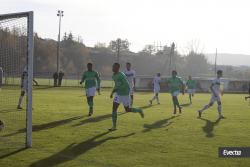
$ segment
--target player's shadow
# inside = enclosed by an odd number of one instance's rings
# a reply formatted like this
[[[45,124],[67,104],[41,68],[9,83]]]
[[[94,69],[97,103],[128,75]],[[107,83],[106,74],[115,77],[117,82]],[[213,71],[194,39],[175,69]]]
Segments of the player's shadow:
[[[100,138],[109,133],[110,132],[106,132],[101,134],[100,134],[90,139],[77,144],[75,143],[73,143],[69,145],[58,153],[56,154],[51,155],[51,156],[31,164],[30,167],[34,167],[43,166],[49,167],[56,166],[61,164],[72,160],[83,154],[92,149],[106,142],[106,141],[129,137],[135,134],[136,133],[132,133],[124,136],[114,137],[110,137],[100,140],[97,139]],[[98,158],[98,157],[99,156],[95,157]]]
[[[149,105],[140,107],[141,108],[145,109],[148,108],[152,107],[158,104],[151,105],[150,103]]]
[[[206,137],[210,138],[215,136],[214,135],[212,132],[214,130],[214,126],[216,126],[220,121],[219,117],[215,122],[212,122],[209,120],[201,118],[198,118],[205,121],[206,121],[206,125],[202,127],[204,133],[205,132],[206,133]]]
[[[15,151],[5,155],[1,156],[0,159],[3,159],[9,156],[11,156],[15,154],[23,151],[27,149],[28,148],[21,148],[23,149],[19,149]]]
[[[76,120],[84,118],[84,116],[79,116],[71,118],[70,118],[58,121],[48,123],[40,125],[33,125],[32,128],[32,132],[36,132],[37,131],[49,129],[57,127],[63,125],[67,124],[75,120]],[[7,137],[15,135],[20,133],[24,133],[26,132],[26,128],[22,128],[24,129],[19,129],[18,132],[10,134],[4,135],[1,137]]]
[[[182,104],[181,106],[183,107],[191,105],[191,103],[186,103],[188,104]]]
[[[87,119],[80,121],[78,124],[72,125],[73,127],[78,126],[80,126],[87,123],[94,123],[102,121],[108,119],[112,118],[112,114],[108,114],[106,115],[105,115],[97,117],[90,117]],[[125,112],[123,113],[118,113],[118,116],[121,115],[125,114]]]
[[[174,122],[169,122],[169,120],[179,117],[180,115],[176,116],[173,116],[167,119],[165,119],[158,121],[153,124],[149,125],[148,124],[144,124],[144,128],[147,128],[142,131],[143,132],[149,132],[153,129],[157,129],[161,128],[166,127],[173,123]],[[164,124],[168,124],[164,126],[163,126]]]

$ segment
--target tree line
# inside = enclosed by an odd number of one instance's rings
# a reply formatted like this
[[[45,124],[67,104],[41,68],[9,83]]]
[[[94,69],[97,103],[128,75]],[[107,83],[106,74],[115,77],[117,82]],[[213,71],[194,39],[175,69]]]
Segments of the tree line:
[[[204,49],[199,41],[193,40],[187,43],[186,47],[172,53],[171,62],[170,59],[170,52],[164,53],[163,50],[157,50],[154,46],[149,44],[144,47],[135,55],[129,53],[131,44],[127,39],[111,40],[109,44],[97,42],[91,50],[83,44],[83,39],[79,36],[75,37],[70,31],[67,35],[66,31],[61,39],[60,48],[60,69],[66,73],[83,73],[83,71],[87,69],[86,64],[91,61],[95,70],[102,74],[112,74],[112,66],[115,61],[116,63],[117,58],[118,46],[120,55],[119,62],[121,65],[121,70],[125,69],[126,62],[131,62],[132,68],[136,73],[138,75],[149,75],[154,76],[159,72],[166,76],[173,70],[177,71],[179,76],[186,77],[189,75],[196,76],[197,73],[208,74],[214,74],[214,71],[209,71],[210,65],[206,57],[203,52]],[[25,34],[17,28],[14,28],[10,30],[0,28],[1,45],[0,46],[0,59],[2,63],[5,62],[5,69],[11,70],[15,69],[9,60],[20,62],[25,66],[27,62],[25,55],[20,54],[20,48],[25,47],[27,44]],[[53,40],[42,39],[37,33],[34,33],[34,72],[55,72],[57,68],[57,42]],[[236,71],[232,72],[225,72],[225,77],[233,77],[241,79],[248,78],[250,77],[250,71]],[[11,53],[10,53],[6,50],[11,50]],[[169,48],[172,46],[166,47],[164,48]]]

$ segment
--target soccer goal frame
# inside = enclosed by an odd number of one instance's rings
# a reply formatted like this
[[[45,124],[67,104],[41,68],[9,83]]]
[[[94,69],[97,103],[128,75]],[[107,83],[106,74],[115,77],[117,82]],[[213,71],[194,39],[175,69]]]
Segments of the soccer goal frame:
[[[33,61],[34,39],[33,35],[34,19],[34,13],[33,11],[29,11],[27,12],[14,13],[6,14],[0,14],[0,21],[7,19],[18,18],[23,17],[27,17],[27,42],[27,57],[28,77],[28,82],[27,97],[26,118],[26,138],[25,147],[28,148],[32,147],[32,109],[33,89]]]

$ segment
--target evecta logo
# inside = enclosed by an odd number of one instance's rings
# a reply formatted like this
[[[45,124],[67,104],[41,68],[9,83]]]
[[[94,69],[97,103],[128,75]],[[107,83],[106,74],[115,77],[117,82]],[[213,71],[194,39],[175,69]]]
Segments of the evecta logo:
[[[116,85],[119,86],[121,85],[121,82],[115,82]]]
[[[178,83],[171,83],[171,86],[178,86],[180,84]]]
[[[241,155],[241,151],[234,150],[234,151],[223,150],[223,155]]]
[[[92,77],[90,78],[86,78],[86,80],[94,80],[96,78]]]

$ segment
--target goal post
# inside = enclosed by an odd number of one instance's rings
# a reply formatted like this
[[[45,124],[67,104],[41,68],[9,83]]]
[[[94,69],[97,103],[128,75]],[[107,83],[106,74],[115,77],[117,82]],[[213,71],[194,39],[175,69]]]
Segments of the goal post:
[[[0,66],[3,72],[2,76],[2,80],[0,96],[0,120],[5,123],[0,134],[0,149],[13,148],[21,148],[25,147],[28,148],[32,147],[32,110],[33,88],[33,59],[34,39],[33,34],[34,14],[33,11],[16,13],[6,14],[0,14]],[[21,86],[26,87],[23,85],[24,81],[27,86],[24,90],[25,94],[21,99]],[[21,77],[23,74],[25,68],[27,68],[27,76],[25,82]],[[21,103],[24,110],[18,109],[16,107]]]

